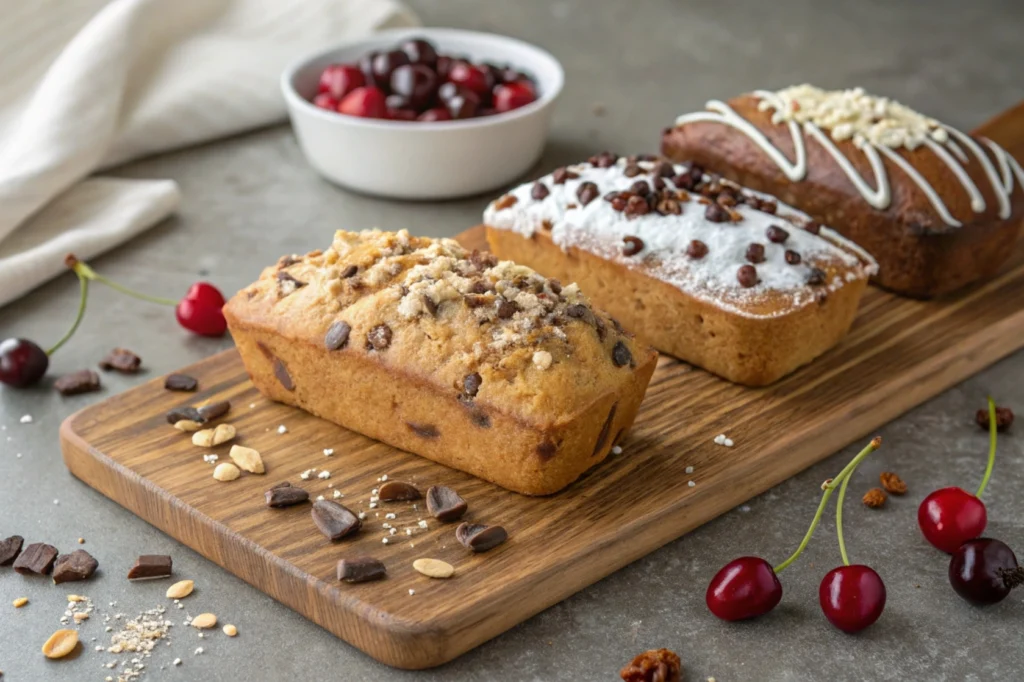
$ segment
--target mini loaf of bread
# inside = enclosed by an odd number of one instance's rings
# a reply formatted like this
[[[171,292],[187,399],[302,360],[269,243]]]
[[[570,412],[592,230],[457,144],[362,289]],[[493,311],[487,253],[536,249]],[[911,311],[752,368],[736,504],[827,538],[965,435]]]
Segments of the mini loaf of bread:
[[[672,159],[687,160],[749,187],[771,193],[839,231],[872,254],[880,264],[876,282],[896,292],[921,299],[942,294],[994,275],[1014,249],[1024,211],[1024,173],[1015,159],[990,140],[972,137],[887,99],[868,95],[861,90],[827,91],[805,85],[774,92],[759,91],[724,102],[708,101],[706,111],[683,115],[662,136],[662,152]]]
[[[594,310],[576,285],[546,279],[528,268],[478,252],[469,253],[453,240],[434,240],[372,230],[358,233],[339,231],[329,249],[285,258],[263,272],[259,280],[233,297],[224,308],[228,324],[253,383],[268,398],[296,406],[365,435],[528,495],[558,492],[604,458],[633,421],[657,361],[657,352],[635,339],[604,313]]]
[[[689,166],[676,165],[653,157],[618,158],[606,153],[521,186],[489,205],[484,215],[490,247],[496,255],[530,265],[546,275],[577,281],[594,301],[659,349],[734,382],[755,386],[769,384],[834,346],[848,330],[874,265],[869,255],[790,207]]]

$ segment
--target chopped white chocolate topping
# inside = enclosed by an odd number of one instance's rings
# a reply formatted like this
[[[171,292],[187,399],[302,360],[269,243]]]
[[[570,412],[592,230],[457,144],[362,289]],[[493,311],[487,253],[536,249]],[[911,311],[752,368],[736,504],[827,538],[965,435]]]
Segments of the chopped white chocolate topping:
[[[553,359],[551,353],[542,350],[534,352],[532,359],[534,367],[539,370],[547,370],[551,365]]]

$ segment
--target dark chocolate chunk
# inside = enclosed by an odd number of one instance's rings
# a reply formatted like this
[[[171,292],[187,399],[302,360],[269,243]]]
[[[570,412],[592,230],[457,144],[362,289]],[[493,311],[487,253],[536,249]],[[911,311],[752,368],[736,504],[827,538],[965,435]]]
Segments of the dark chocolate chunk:
[[[508,536],[504,528],[500,526],[489,526],[481,524],[474,524],[465,522],[456,528],[456,538],[461,544],[475,552],[485,552],[505,542]]]
[[[18,557],[21,552],[24,541],[23,537],[17,535],[13,535],[0,542],[0,566],[6,566],[12,564]]]
[[[723,189],[716,197],[716,203],[725,207],[734,207],[739,203],[736,195],[727,189]]]
[[[198,380],[188,375],[175,373],[168,375],[165,379],[165,389],[174,391],[191,392],[196,391],[198,387]]]
[[[358,531],[361,527],[361,521],[352,511],[340,504],[331,500],[318,500],[313,503],[311,514],[314,523],[324,536],[334,542]]]
[[[612,355],[613,363],[618,367],[626,366],[631,363],[632,357],[631,352],[624,342],[620,340],[613,346]]]
[[[476,396],[482,383],[482,378],[480,374],[476,372],[464,376],[463,381],[463,394],[471,398]]]
[[[556,295],[560,295],[562,291],[562,286],[559,280],[555,279],[549,279],[547,283],[550,290]]]
[[[206,404],[198,408],[197,411],[199,417],[198,421],[205,423],[205,422],[214,420],[226,414],[230,409],[230,402],[225,400]]]
[[[550,192],[546,185],[540,181],[536,181],[531,190],[531,197],[535,200],[540,201],[547,197],[550,193]]]
[[[392,329],[386,324],[380,324],[373,327],[367,334],[367,341],[366,346],[367,350],[383,351],[389,347],[392,341]]]
[[[380,580],[386,576],[386,566],[380,561],[367,555],[350,559],[341,559],[337,565],[337,580],[352,583],[359,583]]]
[[[339,320],[333,323],[327,331],[324,342],[326,348],[330,351],[338,350],[345,347],[348,343],[351,327],[347,322]]]
[[[84,550],[79,549],[67,555],[61,555],[57,557],[52,576],[54,583],[58,584],[66,582],[86,580],[92,576],[98,567],[98,561]]]
[[[358,267],[353,264],[349,264],[345,269],[340,272],[340,278],[347,279],[353,277],[358,271]]]
[[[997,432],[1004,432],[1009,430],[1014,421],[1014,414],[1011,408],[998,406],[995,408],[996,420],[996,426]],[[990,415],[988,409],[978,409],[975,416],[976,423],[983,429],[990,430],[991,426]],[[2,552],[0,552],[0,565],[3,565],[2,556]]]
[[[627,218],[635,218],[649,213],[651,208],[647,201],[642,197],[634,195],[627,200],[624,212]]]
[[[694,190],[697,185],[700,181],[700,174],[695,174],[691,172],[683,172],[671,178],[671,181],[677,189],[684,189],[690,191]]]
[[[24,575],[34,574],[47,575],[51,572],[59,551],[54,547],[44,543],[34,543],[25,547],[12,564],[15,571]]]
[[[566,314],[570,317],[581,319],[586,317],[589,311],[586,305],[580,304],[572,304],[567,307]]]
[[[623,212],[628,207],[628,195],[617,193],[616,196],[611,199],[611,205],[614,211]]]
[[[307,283],[297,279],[287,272],[283,270],[277,272],[276,276],[280,289],[285,295],[289,294],[302,287],[306,286]]]
[[[694,239],[688,244],[686,252],[689,257],[695,259],[700,259],[707,255],[708,251],[708,246],[702,241]]]
[[[175,408],[171,410],[165,415],[167,422],[173,425],[181,421],[191,421],[204,424],[205,420],[197,408],[190,406],[182,406],[184,407]]]
[[[751,243],[748,247],[745,255],[747,260],[751,263],[757,264],[765,261],[765,248],[762,244],[756,243]]]
[[[623,239],[623,254],[628,257],[633,256],[640,252],[644,249],[644,242],[639,237],[633,236],[625,236]]]
[[[802,259],[799,253],[793,250],[786,250],[784,255],[785,259],[788,264],[795,265],[800,264]]]
[[[563,184],[570,179],[575,179],[579,177],[577,173],[570,171],[564,167],[555,169],[552,174],[552,179],[555,184]]]
[[[650,193],[651,189],[650,185],[645,180],[638,180],[631,185],[628,189],[629,192],[639,196],[645,197]]]
[[[407,427],[419,436],[425,438],[432,439],[440,437],[440,433],[436,426],[429,424],[421,424],[410,422],[406,422]]]
[[[549,460],[556,454],[557,446],[551,440],[545,440],[536,447],[536,452],[539,458],[543,461]]]
[[[167,555],[140,555],[129,571],[127,576],[129,580],[138,580],[166,578],[172,576],[172,558]]]
[[[654,174],[659,177],[672,177],[675,173],[674,167],[668,161],[662,161],[657,164],[653,170]]]
[[[670,198],[661,198],[658,202],[655,208],[658,213],[662,215],[680,215],[682,212],[682,206],[678,200]]]
[[[820,268],[814,267],[811,270],[808,276],[807,283],[814,286],[824,284],[827,277],[826,272]]]
[[[282,508],[296,505],[308,501],[309,495],[307,491],[299,487],[293,486],[289,483],[285,483],[277,485],[265,492],[265,499],[267,507],[276,508]]]
[[[402,501],[408,501],[420,499],[422,495],[418,489],[413,485],[409,483],[401,481],[392,481],[390,480],[383,483],[378,490],[378,496],[381,502]]]
[[[582,205],[585,206],[600,196],[600,191],[595,183],[587,181],[580,184],[576,193],[579,200]]]
[[[462,517],[468,509],[466,501],[455,491],[449,487],[434,485],[427,490],[426,500],[428,512],[437,519],[443,522],[452,522]]]
[[[60,394],[65,396],[76,395],[96,391],[100,389],[100,380],[98,374],[91,370],[80,370],[60,377],[54,383],[54,387]]]
[[[422,297],[423,304],[430,316],[436,316],[438,309],[438,304],[428,295],[424,294]]]
[[[277,265],[279,270],[280,269],[286,268],[297,263],[301,262],[301,258],[296,255],[284,255],[279,258]]]
[[[766,231],[766,235],[769,240],[774,243],[783,243],[788,239],[789,235],[788,231],[777,225],[770,225]]]
[[[130,374],[138,372],[141,366],[141,358],[131,351],[124,348],[113,348],[101,362],[100,360],[99,367],[104,370],[115,370],[124,373]]]
[[[755,286],[758,282],[758,277],[756,269],[753,265],[741,265],[737,272],[737,278],[742,287],[749,288]]]
[[[588,161],[594,166],[600,168],[607,168],[612,166],[616,163],[618,156],[611,152],[605,151],[591,157]]]
[[[295,390],[295,385],[283,361],[276,357],[273,361],[273,371],[275,376],[279,382],[286,390],[291,391]]]
[[[813,234],[818,235],[821,228],[821,224],[816,221],[808,221],[804,226],[805,230]]]
[[[598,436],[592,455],[595,456],[599,454],[607,443],[610,432],[617,409],[617,403],[613,404]]]
[[[711,203],[706,206],[705,213],[705,217],[708,221],[718,223],[728,222],[731,219],[729,213],[726,208],[717,203]]]
[[[499,298],[498,300],[496,313],[498,318],[503,319],[511,319],[519,309],[518,304],[513,301],[509,301],[503,298]]]
[[[481,428],[490,428],[491,424],[490,417],[485,413],[479,410],[475,410],[471,412],[470,418],[475,425]]]

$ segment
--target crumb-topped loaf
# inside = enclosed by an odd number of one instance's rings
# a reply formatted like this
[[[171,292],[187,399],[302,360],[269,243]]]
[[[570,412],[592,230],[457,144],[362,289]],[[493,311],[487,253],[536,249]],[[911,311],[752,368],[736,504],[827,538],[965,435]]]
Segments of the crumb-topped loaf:
[[[872,253],[879,263],[878,283],[900,293],[921,297],[942,294],[993,274],[1011,252],[1024,211],[1024,172],[1015,159],[992,141],[968,135],[887,98],[873,96],[858,88],[831,92],[803,84],[778,91],[757,91],[726,102],[709,101],[705,111],[681,115],[662,137],[662,152],[674,159],[690,159],[733,180],[780,197],[842,233]]]
[[[624,331],[616,321],[592,307],[576,285],[546,279],[530,269],[480,252],[468,252],[453,240],[435,240],[373,230],[358,233],[339,231],[329,249],[283,258],[228,303],[224,312],[255,386],[271,398],[294,405],[369,436],[524,493],[543,494],[559,490],[602,459],[633,420],[656,361],[656,353]]]
[[[876,266],[868,254],[776,198],[746,189],[691,164],[679,165],[653,157],[620,158],[607,152],[520,186],[490,204],[483,215],[492,249],[497,255],[527,263],[546,274],[578,281],[594,300],[660,349],[739,383],[765,384],[806,362],[835,343],[849,325],[865,283]],[[789,347],[758,348],[762,334],[751,330],[797,330],[789,320],[819,318],[808,337]]]

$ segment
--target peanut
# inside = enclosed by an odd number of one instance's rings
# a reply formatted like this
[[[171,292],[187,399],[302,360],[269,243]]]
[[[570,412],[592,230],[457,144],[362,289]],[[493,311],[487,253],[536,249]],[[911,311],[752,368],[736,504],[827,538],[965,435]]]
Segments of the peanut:
[[[193,434],[192,439],[193,444],[202,447],[206,448],[222,444],[231,440],[235,437],[236,433],[235,427],[229,424],[219,424],[215,428],[198,431]]]
[[[194,581],[190,580],[182,580],[170,586],[166,592],[166,597],[170,599],[181,599],[186,597],[192,593],[194,588]]]
[[[226,482],[239,478],[241,471],[233,464],[225,462],[217,465],[214,470],[213,475],[214,478],[219,481]]]
[[[74,650],[78,643],[78,635],[77,631],[69,629],[57,630],[42,646],[42,652],[47,658],[54,659],[59,659],[69,654]]]
[[[231,624],[227,624],[222,629],[225,635],[231,637],[235,637],[238,633],[237,627]]]
[[[24,606],[29,603],[28,597],[21,597],[13,600],[13,606],[16,608],[20,608]]]
[[[257,474],[261,474],[265,473],[265,467],[260,454],[257,450],[239,445],[232,445],[229,456],[239,468],[248,472]]]
[[[432,578],[438,578],[442,579],[451,577],[454,573],[454,567],[443,561],[435,559],[425,558],[414,560],[413,565],[414,569],[422,574]]]
[[[217,623],[217,617],[212,613],[203,613],[192,619],[191,626],[198,629],[208,629],[214,627]]]

